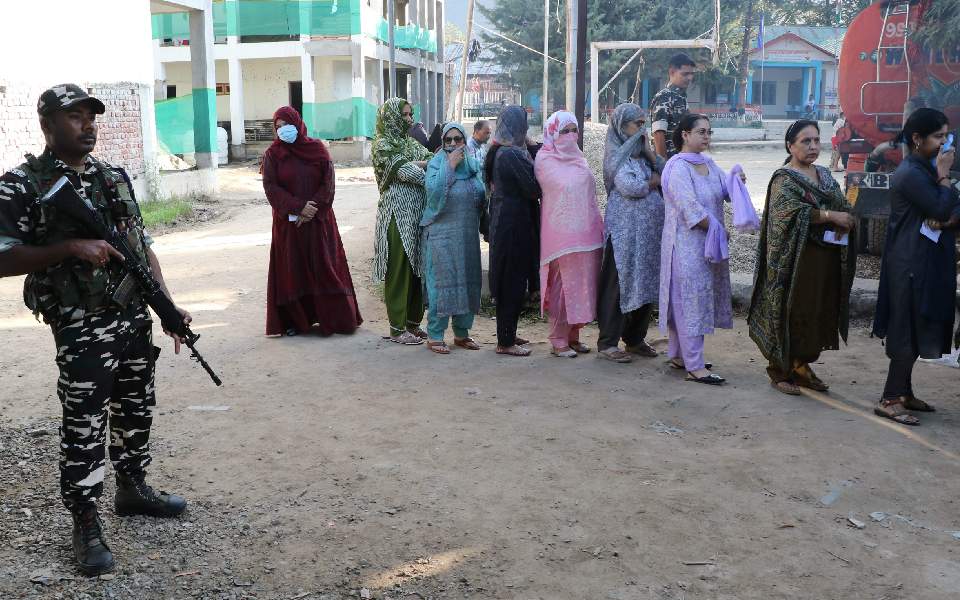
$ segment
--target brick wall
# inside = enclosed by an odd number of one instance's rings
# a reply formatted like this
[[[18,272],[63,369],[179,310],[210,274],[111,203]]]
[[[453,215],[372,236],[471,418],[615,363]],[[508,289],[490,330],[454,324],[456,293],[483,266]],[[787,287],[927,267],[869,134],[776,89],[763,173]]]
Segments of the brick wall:
[[[132,179],[143,179],[145,172],[140,104],[138,88],[142,84],[121,82],[108,84],[98,83],[78,83],[106,105],[106,113],[98,118],[99,130],[98,141],[94,155],[116,165],[124,167]],[[0,169],[7,170],[23,162],[23,155],[28,152],[38,154],[44,149],[44,140],[36,111],[36,104],[40,94],[47,86],[0,81]]]

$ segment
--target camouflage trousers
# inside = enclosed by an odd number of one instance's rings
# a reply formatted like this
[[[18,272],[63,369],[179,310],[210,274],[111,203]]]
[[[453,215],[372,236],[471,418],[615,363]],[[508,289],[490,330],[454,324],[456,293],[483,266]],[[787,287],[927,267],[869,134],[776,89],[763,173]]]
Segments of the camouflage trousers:
[[[142,309],[130,313],[110,310],[89,315],[54,331],[59,371],[57,390],[64,411],[60,432],[60,480],[62,500],[67,508],[73,510],[83,504],[92,503],[101,495],[105,471],[105,436],[108,423],[110,430],[109,452],[116,474],[137,475],[150,463],[149,437],[155,400],[154,377],[156,356],[160,351],[153,346],[151,325]]]

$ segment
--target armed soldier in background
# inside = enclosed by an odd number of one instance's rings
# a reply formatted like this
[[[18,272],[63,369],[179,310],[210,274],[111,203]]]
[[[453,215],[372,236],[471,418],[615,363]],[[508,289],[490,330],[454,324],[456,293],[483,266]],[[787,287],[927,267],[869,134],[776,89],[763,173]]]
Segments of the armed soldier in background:
[[[109,227],[124,236],[140,263],[152,273],[167,293],[160,266],[142,222],[129,177],[124,170],[107,164],[91,156],[97,140],[97,116],[105,112],[104,104],[74,84],[62,84],[43,92],[37,104],[47,149],[38,157],[27,155],[27,162],[0,177],[0,277],[25,275],[24,303],[52,329],[57,350],[56,361],[60,371],[57,389],[62,406],[60,480],[62,500],[73,516],[73,550],[79,569],[90,576],[113,570],[114,559],[105,541],[97,508],[106,468],[104,447],[107,421],[110,428],[109,454],[117,477],[116,514],[172,517],[181,514],[187,506],[184,498],[153,489],[144,482],[144,471],[150,462],[149,439],[155,397],[154,388],[155,361],[160,350],[152,344],[152,318],[141,293],[122,265],[123,256],[105,240],[88,239],[74,221],[41,200],[63,176]],[[174,339],[175,352],[179,353],[181,338],[169,333]],[[177,308],[187,324],[192,319],[186,311]]]

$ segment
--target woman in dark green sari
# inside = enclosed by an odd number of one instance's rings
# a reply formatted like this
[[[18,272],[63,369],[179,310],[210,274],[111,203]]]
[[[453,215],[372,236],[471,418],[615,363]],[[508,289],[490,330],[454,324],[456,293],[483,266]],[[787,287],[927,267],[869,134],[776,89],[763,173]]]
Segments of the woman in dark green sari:
[[[848,326],[848,305],[856,261],[853,231],[855,220],[837,182],[826,167],[814,165],[820,153],[820,131],[815,121],[799,120],[787,129],[785,143],[789,157],[784,166],[775,172],[768,188],[759,241],[753,294],[748,320],[750,335],[769,362],[767,370],[773,387],[786,394],[799,395],[799,386],[825,392],[829,387],[814,374],[809,364],[818,360],[822,350],[837,350],[840,337],[846,342]],[[831,243],[837,237],[847,245]]]

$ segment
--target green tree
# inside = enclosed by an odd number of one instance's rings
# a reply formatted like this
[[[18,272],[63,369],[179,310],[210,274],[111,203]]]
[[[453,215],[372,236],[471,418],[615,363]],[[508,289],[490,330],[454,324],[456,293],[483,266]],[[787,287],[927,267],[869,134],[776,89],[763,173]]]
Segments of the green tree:
[[[598,40],[686,39],[694,38],[710,31],[713,25],[714,0],[675,0],[671,2],[654,2],[650,0],[588,0],[588,42]],[[496,30],[506,37],[536,49],[543,49],[543,0],[498,0],[493,5],[479,8]],[[510,80],[525,92],[539,93],[542,85],[542,58],[534,53],[497,37],[486,34],[481,38],[499,63],[508,69]],[[565,0],[551,1],[550,38],[550,55],[562,62],[550,64],[550,96],[561,105],[564,97],[565,19]],[[737,18],[741,0],[725,0],[721,22],[724,36],[731,38],[729,43],[724,44],[719,72],[731,72],[736,69],[737,60],[729,61],[728,52],[738,52],[742,42],[733,39],[743,31],[730,22]],[[677,50],[649,50],[620,75],[632,83],[636,80],[639,68],[643,76],[665,77],[667,59]],[[599,69],[602,86],[635,51],[613,51],[601,53]],[[699,62],[712,65],[709,51],[689,49],[688,53]],[[616,98],[615,86],[610,86],[604,104],[613,104],[626,98]]]
[[[949,49],[960,47],[960,7],[955,0],[932,0],[925,8],[922,18],[921,25],[917,32],[917,40],[928,47]]]
[[[763,2],[769,18],[768,23],[783,24],[796,24],[814,26],[829,26],[846,27],[858,13],[871,4],[874,0],[783,0],[769,1]]]

